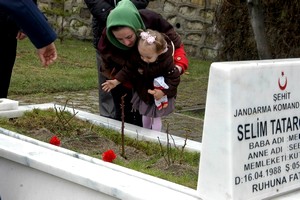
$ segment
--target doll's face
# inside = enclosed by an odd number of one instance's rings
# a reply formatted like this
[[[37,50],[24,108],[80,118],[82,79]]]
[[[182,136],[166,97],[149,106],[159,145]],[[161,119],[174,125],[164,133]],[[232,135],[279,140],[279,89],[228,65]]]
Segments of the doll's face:
[[[117,40],[124,45],[128,47],[132,47],[134,46],[137,39],[137,37],[135,33],[131,28],[127,27],[123,27],[123,28],[116,30],[112,31],[112,32]]]

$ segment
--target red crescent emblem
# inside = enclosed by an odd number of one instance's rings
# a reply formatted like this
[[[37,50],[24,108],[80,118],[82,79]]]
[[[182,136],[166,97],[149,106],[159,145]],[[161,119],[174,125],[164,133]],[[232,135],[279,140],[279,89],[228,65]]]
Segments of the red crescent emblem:
[[[287,85],[287,77],[285,77],[285,81],[284,85],[281,85],[280,81],[280,77],[278,80],[278,85],[280,89],[281,90],[285,90]],[[284,76],[284,72],[282,72],[282,76]]]

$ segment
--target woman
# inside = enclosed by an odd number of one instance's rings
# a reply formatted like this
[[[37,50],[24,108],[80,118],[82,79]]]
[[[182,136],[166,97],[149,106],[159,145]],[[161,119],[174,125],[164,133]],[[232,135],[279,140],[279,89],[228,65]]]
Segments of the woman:
[[[138,10],[130,0],[123,0],[118,3],[115,9],[111,11],[108,17],[106,29],[102,34],[98,46],[102,59],[101,71],[108,79],[113,79],[116,73],[124,67],[130,55],[136,51],[137,35],[137,31],[141,29],[152,29],[158,31],[167,35],[173,43],[175,48],[174,59],[174,63],[182,74],[187,68],[188,62],[180,36],[176,32],[171,24],[166,21],[162,16],[150,10],[144,9]],[[125,122],[136,124],[142,126],[142,121],[141,117],[138,113],[131,112],[132,108],[130,103],[132,96],[132,91],[130,85],[124,83],[119,85],[111,91],[115,103],[117,116],[120,121],[121,117],[121,109],[119,105],[121,104],[121,97],[125,95]]]
[[[106,81],[106,79],[99,70],[101,63],[101,58],[100,53],[97,49],[97,46],[103,30],[106,26],[106,22],[108,14],[116,7],[116,4],[121,0],[84,0],[88,8],[93,16],[92,20],[93,40],[93,44],[96,49],[96,61],[97,66],[98,78],[99,85]],[[115,108],[111,93],[103,92],[100,86],[99,90],[99,109],[100,115],[111,118],[115,118]],[[138,9],[143,9],[147,7],[149,2],[148,0],[131,0]]]

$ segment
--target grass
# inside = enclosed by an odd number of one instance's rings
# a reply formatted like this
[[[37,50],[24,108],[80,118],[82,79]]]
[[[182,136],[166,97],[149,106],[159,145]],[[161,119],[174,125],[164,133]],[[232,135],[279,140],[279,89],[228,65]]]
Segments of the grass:
[[[193,117],[197,118],[204,119],[204,117],[205,111],[201,109],[197,109],[199,110],[189,110],[181,112],[183,114]]]
[[[28,39],[18,42],[17,59],[13,71],[10,88],[9,89],[9,94],[21,94],[44,93],[51,93],[63,91],[74,91],[95,89],[98,88],[97,74],[95,56],[95,50],[90,41],[70,40],[65,40],[63,44],[57,42],[56,45],[58,52],[58,58],[56,62],[47,68],[42,67],[35,52],[35,49]],[[205,88],[207,87],[207,84],[209,68],[211,62],[203,61],[191,58],[189,60],[189,68],[186,74],[182,76],[178,94],[187,90],[195,91],[199,90],[199,86]]]
[[[42,95],[46,93],[73,91],[89,90],[98,88],[98,82],[95,57],[95,50],[90,41],[69,40],[65,40],[63,44],[57,42],[58,58],[56,62],[47,68],[42,67],[35,52],[35,49],[29,40],[19,42],[18,47],[16,63],[13,70],[11,85],[9,91],[9,95],[15,95],[38,94]],[[178,88],[178,98],[185,102],[188,98],[191,101],[195,101],[195,97],[199,98],[205,102],[206,92],[202,94],[198,97],[197,91],[206,91],[208,79],[209,67],[211,62],[190,58],[189,63],[189,69],[185,74],[181,76],[181,82]],[[130,162],[124,162],[121,160],[117,160],[116,163],[121,165],[127,167],[172,181],[192,188],[196,188],[197,178],[194,173],[182,175],[180,175],[158,171],[149,167],[154,163],[157,156],[154,152],[160,152],[153,144],[145,143],[140,143],[140,148],[148,149],[148,154],[153,155],[152,159],[142,162],[137,160]],[[45,122],[41,119],[51,117],[51,114],[40,113],[39,118],[33,115],[26,119],[22,126],[18,126],[13,121],[5,120],[1,120],[0,126],[21,133],[26,133],[25,127],[34,124],[31,122],[36,122],[39,126],[43,127]],[[185,156],[185,162],[192,166],[198,166],[199,162],[199,154],[187,154]],[[111,136],[118,137],[114,131],[109,130],[95,132],[102,132]],[[202,118],[204,114],[198,114],[186,112],[186,114]],[[56,129],[50,129],[54,132],[59,132],[73,138],[56,127]],[[87,155],[98,156],[95,150],[86,153]],[[45,121],[53,122],[52,118]],[[135,141],[126,141],[129,143],[135,143]],[[181,108],[179,104],[177,108],[179,111]],[[86,128],[90,128],[90,125],[86,125]],[[74,151],[79,150],[74,147]],[[74,128],[78,125],[73,124]],[[47,115],[42,118],[41,115]]]
[[[66,40],[63,44],[57,43],[56,44],[58,52],[58,59],[54,64],[46,68],[41,65],[35,52],[35,49],[31,43],[27,40],[25,41],[20,41],[18,44],[17,59],[13,71],[11,83],[9,91],[9,95],[16,94],[51,93],[65,91],[74,91],[96,89],[98,86],[96,65],[95,56],[95,50],[92,45],[91,42],[75,40]]]

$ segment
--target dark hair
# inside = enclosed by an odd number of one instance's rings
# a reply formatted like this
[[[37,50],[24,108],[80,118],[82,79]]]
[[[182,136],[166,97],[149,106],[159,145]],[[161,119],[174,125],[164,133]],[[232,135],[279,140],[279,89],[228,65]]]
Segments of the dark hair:
[[[129,27],[127,26],[120,25],[116,26],[111,26],[110,29],[113,33],[113,31],[118,31],[123,28],[125,27]]]

